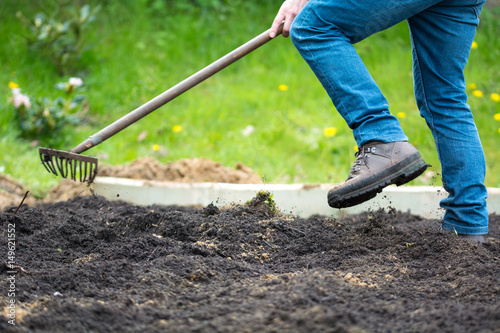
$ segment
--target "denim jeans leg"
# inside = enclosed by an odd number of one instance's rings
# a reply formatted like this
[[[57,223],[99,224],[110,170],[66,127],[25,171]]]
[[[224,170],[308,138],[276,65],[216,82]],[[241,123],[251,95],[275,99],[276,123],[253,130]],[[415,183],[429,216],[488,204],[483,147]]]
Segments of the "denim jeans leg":
[[[414,61],[415,94],[421,115],[425,118],[434,136],[442,167],[443,185],[450,194],[440,205],[446,209],[443,228],[466,234],[483,234],[488,232],[488,215],[486,205],[487,192],[483,184],[485,172],[484,154],[470,110],[466,103],[465,84],[463,70],[467,61],[478,22],[478,16],[485,0],[362,0],[310,0],[293,22],[291,32],[291,38],[300,53],[317,76],[339,112],[350,127],[359,146],[371,140],[389,142],[407,139],[396,118],[390,114],[388,103],[356,52],[352,44],[404,20],[408,20],[411,32]]]
[[[376,140],[384,142],[402,141],[408,140],[397,119],[389,111],[388,103],[354,48],[353,44],[375,33],[400,22],[420,11],[439,2],[438,0],[389,0],[385,1],[375,0],[345,0],[341,1],[325,0],[310,0],[293,22],[290,35],[296,47],[321,82],[339,112],[353,131],[358,147],[371,140]]]
[[[470,0],[449,0],[434,6],[408,19],[411,36],[414,67],[415,94],[420,112],[425,119],[433,135],[441,164],[443,185],[450,195],[441,201],[441,207],[445,209],[443,228],[462,234],[488,234],[488,213],[486,204],[487,190],[483,184],[485,176],[485,157],[473,116],[467,102],[463,70],[467,62],[479,19],[478,16],[484,1]]]

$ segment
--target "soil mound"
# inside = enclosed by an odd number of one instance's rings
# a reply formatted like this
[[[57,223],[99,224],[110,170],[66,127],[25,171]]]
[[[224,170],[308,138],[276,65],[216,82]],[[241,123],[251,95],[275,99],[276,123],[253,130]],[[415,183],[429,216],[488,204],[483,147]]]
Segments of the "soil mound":
[[[248,167],[238,162],[233,169],[225,167],[220,163],[203,158],[197,158],[183,159],[167,164],[163,164],[153,158],[145,157],[136,160],[127,165],[112,166],[104,165],[99,167],[99,176],[115,177],[164,181],[185,182],[206,182],[241,183],[253,184],[262,183],[261,177],[256,174]]]
[[[9,207],[16,206],[20,205],[27,191],[20,183],[11,178],[4,174],[0,174],[0,212]],[[34,199],[28,196],[26,197],[25,203],[30,205],[34,203]]]
[[[395,211],[376,211],[340,219],[316,216],[307,219],[278,215],[272,216],[260,206],[270,197],[251,200],[246,204],[223,208],[210,205],[202,209],[168,206],[143,207],[92,196],[79,196],[68,201],[45,204],[35,207],[25,205],[14,215],[14,207],[0,214],[0,247],[7,249],[8,229],[15,226],[15,267],[9,267],[5,258],[0,258],[0,275],[4,284],[15,275],[15,297],[1,294],[3,312],[0,316],[0,331],[5,332],[426,332],[497,332],[500,325],[500,216],[490,215],[490,243],[478,244],[464,240],[440,229],[438,221],[425,220]],[[15,300],[16,327],[7,323],[11,298]]]
[[[145,157],[136,160],[129,164],[116,166],[104,165],[99,166],[99,176],[177,182],[214,182],[244,184],[261,184],[263,179],[250,168],[241,163],[237,163],[234,168],[228,168],[219,163],[203,158],[182,159],[168,164],[163,164],[153,158]],[[43,202],[53,202],[64,201],[79,196],[92,195],[92,188],[85,183],[81,183],[66,179],[61,179],[61,181],[49,191]],[[0,174],[0,211],[13,206],[19,206],[27,190],[18,182],[5,175]],[[25,203],[32,205],[38,201],[28,194]]]
[[[46,202],[52,202],[65,201],[73,198],[79,196],[84,196],[92,194],[91,187],[86,183],[82,183],[78,182],[68,179],[61,179],[59,183],[51,189],[43,201]]]

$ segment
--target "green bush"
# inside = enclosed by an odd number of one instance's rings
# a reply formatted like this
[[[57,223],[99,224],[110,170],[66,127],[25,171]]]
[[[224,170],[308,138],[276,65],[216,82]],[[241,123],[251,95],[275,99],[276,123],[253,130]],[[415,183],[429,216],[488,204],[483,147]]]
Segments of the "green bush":
[[[84,83],[78,78],[71,78],[66,82],[59,83],[56,87],[60,90],[64,91],[64,96],[59,96],[54,99],[46,97],[38,97],[32,100],[28,95],[22,94],[18,85],[11,81],[9,85],[12,91],[12,96],[10,100],[15,110],[15,118],[18,122],[22,138],[32,140],[36,139],[42,143],[52,143],[65,126],[69,124],[75,125],[80,123],[84,116],[86,110],[85,103],[86,97],[83,95],[76,95],[75,92]]]
[[[84,31],[91,22],[95,20],[95,15],[101,7],[97,6],[92,9],[88,4],[78,9],[70,6],[62,8],[61,13],[57,12],[54,15],[60,14],[62,17],[58,19],[48,17],[43,13],[36,14],[32,19],[27,19],[20,11],[15,15],[27,26],[28,32],[25,39],[30,48],[37,52],[41,52],[50,58],[58,70],[60,74],[68,74],[74,69],[81,56],[82,52],[86,50],[86,42],[84,36]]]

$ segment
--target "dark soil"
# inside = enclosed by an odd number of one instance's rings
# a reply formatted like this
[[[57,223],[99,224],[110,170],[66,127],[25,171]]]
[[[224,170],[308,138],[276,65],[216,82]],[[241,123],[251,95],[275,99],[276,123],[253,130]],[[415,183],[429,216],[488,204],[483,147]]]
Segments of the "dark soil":
[[[199,209],[184,207],[141,207],[91,196],[33,207],[25,205],[14,215],[15,206],[0,214],[1,234],[0,247],[6,250],[8,224],[15,224],[16,244],[16,327],[8,323],[8,293],[3,293],[0,332],[352,332],[500,332],[500,217],[491,215],[489,243],[479,244],[463,240],[451,233],[440,230],[438,221],[431,221],[394,211],[376,211],[339,220],[320,216],[307,219],[273,215],[266,198],[255,198],[245,205],[223,208],[212,205]],[[7,286],[7,278],[13,275],[4,258],[0,258],[0,273],[3,285]]]

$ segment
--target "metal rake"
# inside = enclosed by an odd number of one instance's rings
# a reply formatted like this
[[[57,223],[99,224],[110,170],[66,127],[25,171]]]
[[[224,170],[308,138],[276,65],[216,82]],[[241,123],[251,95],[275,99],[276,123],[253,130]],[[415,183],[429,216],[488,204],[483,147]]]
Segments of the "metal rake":
[[[104,128],[81,143],[76,147],[69,151],[64,151],[47,148],[39,148],[39,153],[41,161],[48,172],[77,181],[92,183],[97,175],[98,171],[98,159],[94,157],[79,155],[83,152],[99,144],[165,104],[213,75],[269,41],[269,29],[251,40],[217,60],[151,100]],[[282,32],[283,23],[279,29],[278,34]]]

